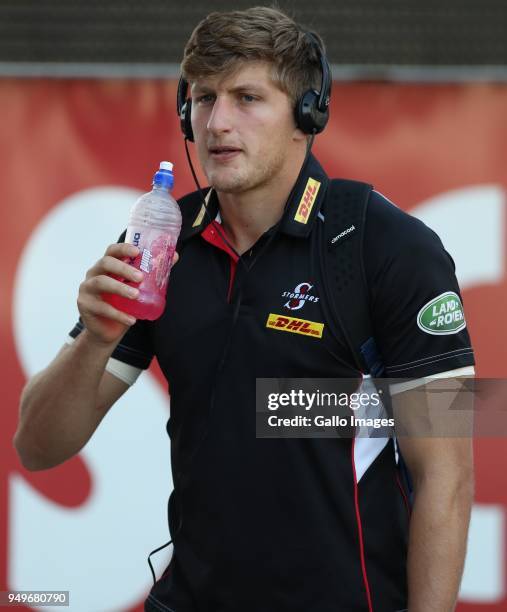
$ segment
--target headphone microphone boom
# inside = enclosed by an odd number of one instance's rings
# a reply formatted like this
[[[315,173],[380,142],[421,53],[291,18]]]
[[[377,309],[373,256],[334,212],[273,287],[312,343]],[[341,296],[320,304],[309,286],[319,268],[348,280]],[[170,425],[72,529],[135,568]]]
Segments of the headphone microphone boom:
[[[309,89],[302,94],[296,102],[294,110],[296,125],[305,134],[317,134],[323,131],[327,124],[329,117],[329,105],[332,81],[330,68],[326,57],[316,36],[310,32],[304,33],[317,53],[321,68],[321,81],[320,90]],[[189,85],[182,75],[179,80],[177,91],[177,111],[180,118],[180,124],[182,132],[186,140],[193,142],[194,138],[191,122],[191,108],[192,100],[188,95]]]

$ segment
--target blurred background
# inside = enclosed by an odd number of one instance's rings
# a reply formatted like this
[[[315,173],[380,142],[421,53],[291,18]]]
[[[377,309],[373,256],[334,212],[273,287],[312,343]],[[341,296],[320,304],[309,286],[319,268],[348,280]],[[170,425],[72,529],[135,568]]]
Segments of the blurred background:
[[[0,590],[69,590],[72,612],[138,611],[151,584],[147,553],[167,541],[166,504],[172,485],[165,427],[169,409],[166,385],[156,363],[114,407],[79,456],[47,473],[29,473],[20,466],[12,448],[20,393],[27,379],[51,362],[77,318],[76,296],[85,272],[124,229],[132,202],[147,189],[160,159],[175,162],[176,197],[193,189],[175,109],[175,93],[183,47],[195,24],[210,11],[252,6],[251,2],[131,0],[3,0],[0,4],[0,199],[3,272],[0,276],[0,328],[3,405],[0,418]],[[505,273],[507,162],[507,5],[504,0],[390,1],[278,2],[304,25],[323,35],[334,77],[330,123],[313,148],[329,175],[367,181],[404,209],[417,216],[438,232],[455,261],[481,377],[505,377],[507,368],[507,281]],[[477,492],[459,608],[463,612],[507,611],[506,571],[507,443],[501,436],[476,440]],[[170,547],[154,557],[158,576],[170,558]]]

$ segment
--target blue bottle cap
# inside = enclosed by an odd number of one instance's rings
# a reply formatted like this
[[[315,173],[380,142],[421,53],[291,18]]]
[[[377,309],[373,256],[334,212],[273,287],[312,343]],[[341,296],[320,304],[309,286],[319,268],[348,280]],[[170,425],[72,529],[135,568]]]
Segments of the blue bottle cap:
[[[155,174],[153,180],[153,186],[164,187],[168,189],[172,189],[174,184],[174,178],[172,170],[174,165],[171,162],[163,161],[160,163],[159,170]]]

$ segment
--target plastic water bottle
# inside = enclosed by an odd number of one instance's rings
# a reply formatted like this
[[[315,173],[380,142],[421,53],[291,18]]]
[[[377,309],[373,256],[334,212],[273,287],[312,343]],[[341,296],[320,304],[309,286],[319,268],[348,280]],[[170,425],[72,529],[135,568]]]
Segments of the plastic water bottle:
[[[179,207],[170,192],[175,182],[172,171],[173,163],[163,161],[154,176],[152,191],[141,196],[132,207],[126,234],[125,242],[137,246],[140,252],[136,258],[127,258],[125,261],[143,272],[144,278],[140,283],[119,279],[129,285],[140,289],[137,299],[130,299],[117,295],[107,294],[102,297],[114,307],[139,319],[155,320],[160,317],[165,308],[167,283],[174,253],[181,228],[182,219]]]

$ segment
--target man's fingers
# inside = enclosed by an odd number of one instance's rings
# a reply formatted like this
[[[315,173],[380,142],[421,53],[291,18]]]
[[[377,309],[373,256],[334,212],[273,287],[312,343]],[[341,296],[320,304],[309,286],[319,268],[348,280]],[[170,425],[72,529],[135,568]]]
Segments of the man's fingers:
[[[139,253],[139,249],[135,246],[131,244],[127,243],[115,243],[108,246],[105,252],[105,256],[110,256],[118,258],[127,257],[136,257]]]
[[[105,293],[118,295],[132,299],[138,298],[139,290],[109,276],[105,275],[99,275],[87,280],[83,288],[84,291],[97,295]]]
[[[111,255],[105,255],[87,272],[86,279],[89,280],[102,274],[112,274],[118,277],[134,282],[141,282],[144,276],[142,272],[125,262]]]
[[[103,257],[96,262],[94,266],[87,271],[86,276],[86,282],[104,274],[111,275],[117,278],[132,282],[139,283],[143,280],[144,274],[138,269],[128,263],[129,258],[135,258],[139,253],[139,249],[133,245],[124,243],[116,243],[111,245],[107,248]],[[175,251],[172,258],[172,265],[176,264],[179,259],[179,254]]]
[[[140,271],[127,263],[115,258],[111,256],[104,256],[101,261],[102,263],[102,271],[109,274],[114,274],[124,279],[136,282],[142,281],[144,274]]]
[[[130,326],[137,322],[135,318],[118,310],[106,302],[99,300],[94,300],[92,307],[89,311],[90,316],[98,316],[119,322],[121,324]]]

